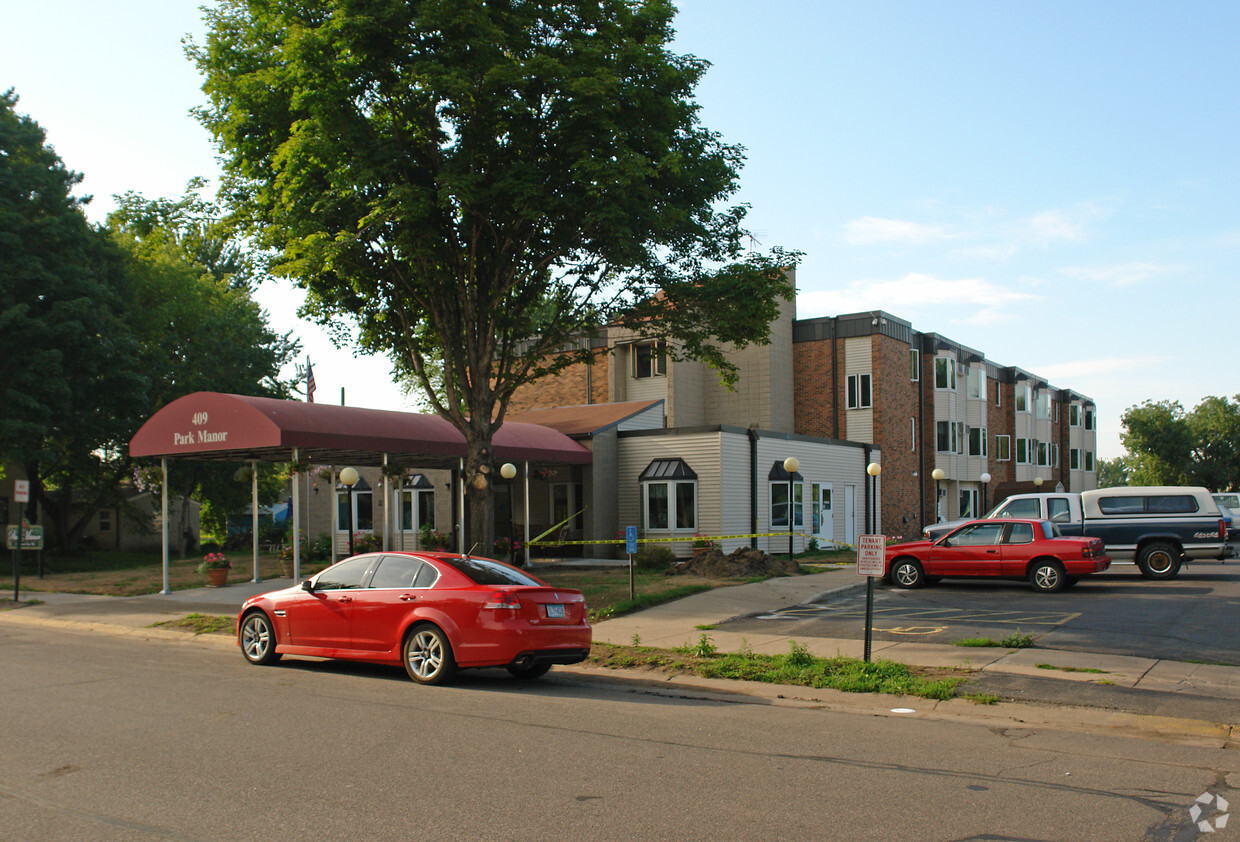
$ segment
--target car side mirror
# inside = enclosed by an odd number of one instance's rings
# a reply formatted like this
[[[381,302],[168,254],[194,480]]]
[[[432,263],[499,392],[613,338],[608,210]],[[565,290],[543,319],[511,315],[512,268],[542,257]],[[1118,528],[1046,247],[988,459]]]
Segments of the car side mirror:
[[[308,592],[313,592],[314,586],[311,579],[306,579],[301,582],[301,588]]]

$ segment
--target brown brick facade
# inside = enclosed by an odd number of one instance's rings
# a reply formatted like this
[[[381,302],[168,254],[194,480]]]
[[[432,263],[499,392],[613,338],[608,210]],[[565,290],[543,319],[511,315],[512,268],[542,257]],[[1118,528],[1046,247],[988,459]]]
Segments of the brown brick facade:
[[[560,406],[576,406],[609,402],[609,370],[612,360],[606,349],[600,349],[595,352],[593,364],[588,368],[584,363],[573,364],[556,376],[544,378],[520,388],[514,394],[507,409],[510,415],[536,409]]]

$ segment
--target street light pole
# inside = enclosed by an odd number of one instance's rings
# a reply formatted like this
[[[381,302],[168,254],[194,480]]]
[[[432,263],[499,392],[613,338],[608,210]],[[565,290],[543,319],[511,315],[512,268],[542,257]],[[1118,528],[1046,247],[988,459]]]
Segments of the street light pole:
[[[789,545],[788,556],[790,563],[793,559],[794,527],[794,504],[793,500],[794,480],[794,475],[799,469],[799,460],[795,457],[790,456],[785,459],[783,463],[784,468],[788,475],[788,510],[789,532]]]
[[[939,523],[940,513],[940,507],[941,489],[940,484],[945,476],[945,472],[940,468],[935,468],[931,475],[935,482],[936,495],[935,500],[935,521]]]
[[[513,534],[515,509],[512,482],[517,473],[517,467],[512,463],[504,463],[500,469],[500,476],[508,482],[508,510],[509,518],[507,528],[509,542],[510,562],[519,567],[525,566],[517,562],[517,554]]]
[[[988,490],[988,486],[992,478],[988,472],[983,472],[980,476],[982,496],[982,500],[981,515],[984,516],[988,513],[987,504]]]
[[[869,534],[878,534],[877,519],[877,503],[876,499],[877,479],[881,471],[881,464],[871,462],[866,469],[869,485]],[[874,576],[867,575],[866,619],[865,623],[864,662],[870,663],[872,644],[872,627],[874,592]]]
[[[354,487],[359,480],[359,473],[353,467],[347,467],[340,471],[340,482],[347,487],[347,494],[349,518],[348,547],[350,556],[354,556],[354,536],[355,522],[353,502]]]

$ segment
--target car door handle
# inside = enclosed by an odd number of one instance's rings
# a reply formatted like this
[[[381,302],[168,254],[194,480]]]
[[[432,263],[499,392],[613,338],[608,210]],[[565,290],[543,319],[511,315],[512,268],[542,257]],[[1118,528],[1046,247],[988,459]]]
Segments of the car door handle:
[[[349,596],[342,596],[337,600],[342,603],[350,603],[353,599]]]
[[[416,595],[408,594],[403,594],[398,597],[399,600],[404,601],[412,601],[418,598]]]

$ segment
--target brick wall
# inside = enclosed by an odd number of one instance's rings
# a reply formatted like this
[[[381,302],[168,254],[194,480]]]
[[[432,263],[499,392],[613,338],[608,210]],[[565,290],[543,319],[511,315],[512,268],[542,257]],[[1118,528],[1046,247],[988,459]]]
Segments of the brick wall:
[[[842,372],[842,340],[822,340],[795,343],[793,353],[794,433],[827,438],[840,438],[844,420],[834,417],[837,410],[836,398],[841,394],[841,378],[833,373],[831,346],[833,341],[837,343],[837,367]]]
[[[534,409],[604,403],[609,401],[609,369],[611,357],[604,348],[595,352],[588,378],[586,365],[582,363],[573,364],[556,376],[544,378],[516,390],[509,404],[508,413],[514,414]]]
[[[914,450],[912,419],[918,418],[919,384],[911,379],[910,347],[907,342],[876,333],[871,338],[873,345],[873,364],[872,379],[876,442],[882,445],[882,526],[884,534],[912,539],[918,537],[921,527],[921,449],[924,445],[924,434],[920,418],[917,425],[918,444]]]

